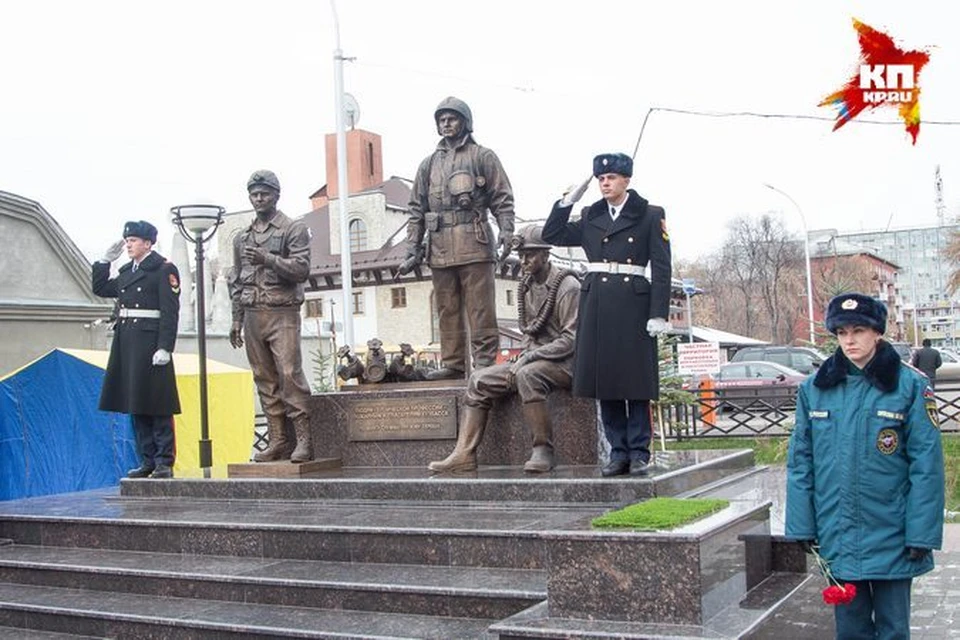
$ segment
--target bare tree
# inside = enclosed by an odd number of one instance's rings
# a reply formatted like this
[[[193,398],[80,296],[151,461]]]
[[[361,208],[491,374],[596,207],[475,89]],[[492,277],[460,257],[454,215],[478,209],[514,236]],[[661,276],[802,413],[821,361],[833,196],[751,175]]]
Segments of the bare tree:
[[[951,269],[947,287],[950,293],[953,294],[960,290],[960,231],[954,231],[950,233],[950,238],[946,245],[942,251],[942,256],[948,263]]]
[[[681,271],[687,277],[694,277],[705,295],[693,299],[694,314],[701,324],[708,320],[717,328],[748,336],[780,342],[789,342],[802,313],[803,301],[803,275],[802,244],[787,232],[781,221],[773,216],[765,215],[758,218],[741,216],[730,222],[722,250],[705,256],[693,264],[685,265]]]
[[[771,337],[775,342],[784,343],[792,340],[794,327],[784,322],[786,308],[795,308],[797,299],[793,279],[786,276],[795,271],[798,265],[803,264],[796,239],[790,235],[784,226],[782,220],[769,215],[762,215],[756,223],[754,234],[758,247],[758,281],[761,297],[767,313]]]

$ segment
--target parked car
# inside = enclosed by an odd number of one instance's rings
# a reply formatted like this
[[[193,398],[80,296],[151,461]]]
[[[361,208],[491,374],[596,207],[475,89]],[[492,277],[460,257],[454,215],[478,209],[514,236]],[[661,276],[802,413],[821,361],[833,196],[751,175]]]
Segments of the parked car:
[[[912,347],[908,343],[902,342],[891,342],[890,344],[898,354],[903,362],[911,363],[912,351]]]
[[[960,359],[952,352],[945,350],[940,350],[942,365],[937,369],[936,374],[937,381],[955,381],[960,380]]]
[[[717,374],[700,378],[695,382],[703,389],[702,381],[707,378],[711,381],[715,396],[721,403],[719,409],[723,411],[736,410],[764,410],[768,408],[764,404],[782,409],[792,409],[795,405],[795,397],[798,386],[808,376],[798,371],[772,362],[749,361],[745,362],[732,362],[722,365]]]
[[[810,374],[817,370],[826,359],[825,355],[815,349],[806,347],[767,345],[764,346],[742,348],[733,355],[730,362],[761,361],[775,363],[804,374]]]

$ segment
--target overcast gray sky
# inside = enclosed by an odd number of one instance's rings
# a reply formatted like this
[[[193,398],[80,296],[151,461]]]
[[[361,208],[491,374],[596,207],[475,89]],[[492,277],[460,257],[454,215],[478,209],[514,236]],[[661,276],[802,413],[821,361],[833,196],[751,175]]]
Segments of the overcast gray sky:
[[[859,52],[852,17],[891,34],[905,48],[928,48],[932,57],[922,75],[921,121],[960,121],[960,45],[956,37],[960,9],[943,1],[674,2],[561,0],[549,3],[495,0],[479,3],[383,0],[340,0],[337,4],[343,53],[357,58],[345,68],[345,88],[360,102],[360,127],[383,135],[385,174],[410,177],[437,139],[431,114],[442,97],[453,94],[466,100],[474,111],[476,139],[498,153],[513,183],[519,217],[543,218],[564,186],[588,176],[594,154],[617,149],[631,154],[649,107],[833,116],[816,103],[843,84],[856,67]],[[329,1],[170,0],[166,2],[97,0],[0,0],[5,30],[0,45],[0,189],[41,202],[92,260],[118,235],[125,220],[145,218],[162,226],[161,249],[169,233],[168,208],[203,197],[233,210],[246,208],[245,179],[257,167],[276,170],[283,185],[281,208],[294,216],[309,211],[308,195],[325,183],[323,135],[334,130],[332,10]],[[689,259],[713,249],[734,215],[781,211],[790,229],[801,232],[799,217],[787,199],[761,186],[769,182],[791,195],[803,209],[809,228],[872,229],[935,222],[934,167],[940,163],[949,216],[960,214],[960,127],[923,123],[917,144],[912,146],[902,126],[849,124],[835,133],[826,121],[740,118],[719,119],[654,112],[641,142],[632,187],[666,209],[675,255]],[[867,114],[870,119],[897,121],[892,109]],[[585,199],[600,197],[594,187]]]

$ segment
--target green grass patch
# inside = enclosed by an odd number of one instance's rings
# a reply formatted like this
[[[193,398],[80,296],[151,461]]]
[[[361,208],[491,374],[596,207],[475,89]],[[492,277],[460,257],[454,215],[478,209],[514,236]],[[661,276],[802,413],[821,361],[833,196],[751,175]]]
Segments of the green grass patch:
[[[655,498],[602,515],[592,520],[591,524],[598,528],[628,528],[636,530],[652,531],[670,529],[695,521],[729,506],[729,501],[720,499],[697,499]]]
[[[954,434],[944,434],[942,438],[945,464],[946,507],[949,511],[956,512],[960,511],[960,435]]]
[[[753,449],[756,464],[785,464],[787,459],[788,437],[760,437],[756,438],[742,437],[701,437],[703,438],[688,439],[677,442],[667,441],[667,450],[726,449]],[[660,442],[656,442],[657,448]]]

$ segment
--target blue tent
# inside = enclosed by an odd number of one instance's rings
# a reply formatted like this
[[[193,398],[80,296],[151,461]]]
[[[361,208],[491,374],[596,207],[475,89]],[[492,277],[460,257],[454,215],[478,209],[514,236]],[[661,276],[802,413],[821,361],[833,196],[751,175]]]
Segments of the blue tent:
[[[60,350],[54,350],[0,380],[0,500],[78,491],[117,485],[128,469],[139,463],[129,415],[100,412],[97,407],[104,372],[102,368]]]

